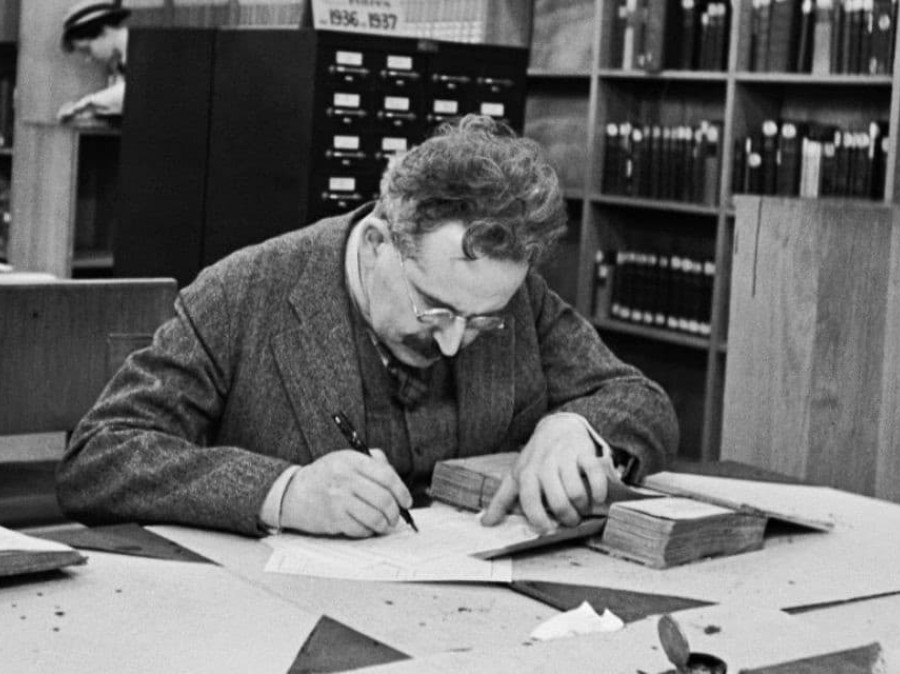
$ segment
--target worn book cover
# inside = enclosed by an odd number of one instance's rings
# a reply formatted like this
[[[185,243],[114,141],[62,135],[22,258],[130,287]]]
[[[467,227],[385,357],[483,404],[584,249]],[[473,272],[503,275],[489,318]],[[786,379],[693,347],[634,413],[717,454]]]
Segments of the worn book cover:
[[[589,539],[589,547],[644,564],[653,568],[666,568],[709,557],[732,555],[759,549],[763,546],[766,518],[687,498],[671,497],[615,503],[610,507],[607,522],[602,535]]]

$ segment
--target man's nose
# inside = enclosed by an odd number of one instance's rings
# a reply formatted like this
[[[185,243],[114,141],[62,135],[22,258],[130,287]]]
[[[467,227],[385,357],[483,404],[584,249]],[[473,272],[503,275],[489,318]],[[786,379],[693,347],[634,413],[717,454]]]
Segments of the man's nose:
[[[434,338],[438,345],[443,355],[447,357],[453,357],[459,350],[462,343],[466,328],[465,322],[460,320],[454,320],[451,324],[434,332]]]

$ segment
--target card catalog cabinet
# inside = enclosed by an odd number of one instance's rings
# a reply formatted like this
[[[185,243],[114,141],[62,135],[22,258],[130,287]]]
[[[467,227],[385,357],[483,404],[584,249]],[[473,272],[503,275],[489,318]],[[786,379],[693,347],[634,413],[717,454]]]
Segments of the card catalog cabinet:
[[[239,248],[359,206],[377,196],[380,177],[390,157],[421,141],[442,121],[474,111],[504,120],[519,132],[523,125],[527,49],[305,30],[135,29],[130,37],[128,84],[122,143],[120,228],[115,241],[116,276],[174,276],[184,286],[200,269]]]

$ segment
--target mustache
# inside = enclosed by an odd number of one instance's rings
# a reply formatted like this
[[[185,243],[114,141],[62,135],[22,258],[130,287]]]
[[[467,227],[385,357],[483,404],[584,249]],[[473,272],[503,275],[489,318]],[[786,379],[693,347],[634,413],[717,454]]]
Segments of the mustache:
[[[439,346],[431,336],[413,335],[405,335],[401,341],[404,346],[426,359],[430,360],[434,360],[442,356]]]

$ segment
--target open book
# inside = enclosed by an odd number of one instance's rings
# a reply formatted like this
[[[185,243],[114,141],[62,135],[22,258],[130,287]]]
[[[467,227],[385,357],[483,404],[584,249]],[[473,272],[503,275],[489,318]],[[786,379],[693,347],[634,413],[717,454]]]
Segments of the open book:
[[[34,537],[0,526],[0,577],[45,571],[86,563],[86,558],[74,549],[67,545]]]

